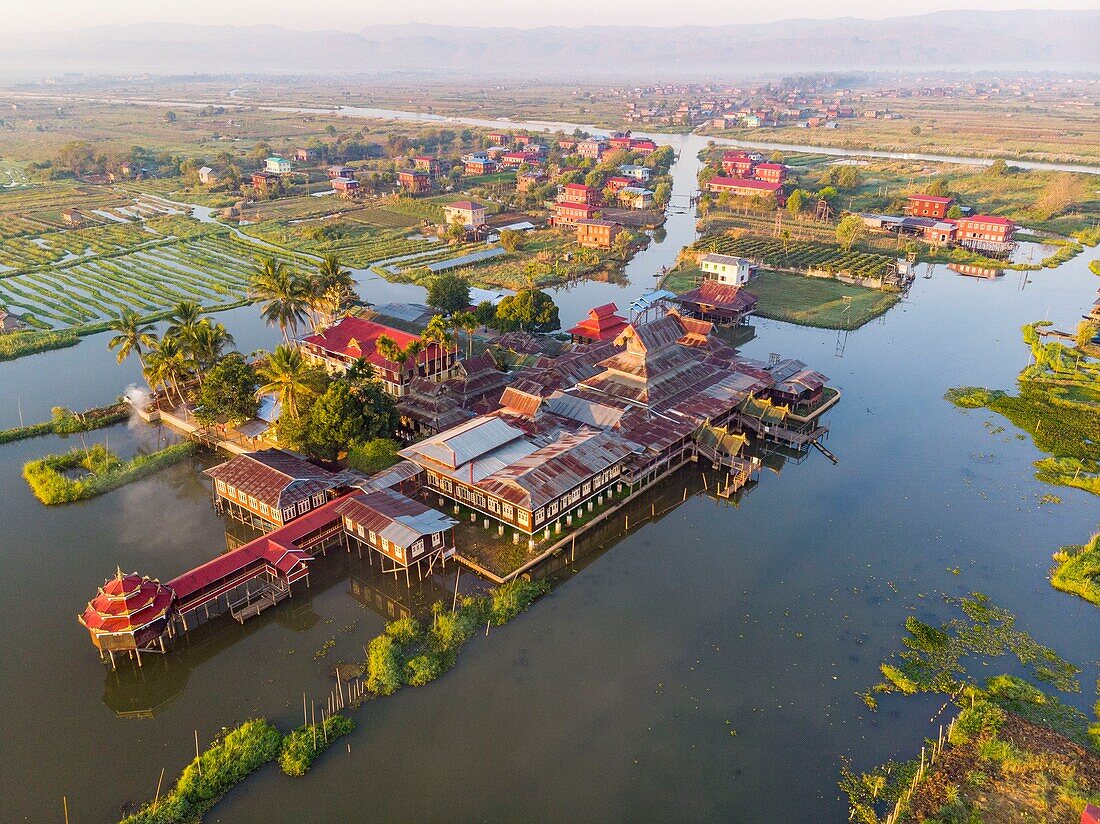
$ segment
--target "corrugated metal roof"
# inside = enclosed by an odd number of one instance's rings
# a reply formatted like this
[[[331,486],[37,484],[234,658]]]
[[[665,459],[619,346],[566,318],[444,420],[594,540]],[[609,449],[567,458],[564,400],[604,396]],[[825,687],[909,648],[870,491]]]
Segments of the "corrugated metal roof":
[[[365,493],[357,493],[340,501],[334,511],[339,515],[380,535],[387,540],[403,548],[407,548],[423,537],[447,530],[456,525],[457,521],[419,502],[387,488]]]
[[[462,256],[425,265],[430,272],[436,273],[460,267],[503,256],[508,254],[504,247],[494,246],[490,248],[481,250]]]
[[[545,404],[546,411],[559,416],[582,423],[603,428],[611,427],[617,424],[625,414],[624,410],[592,401],[578,396],[557,391],[548,397]]]

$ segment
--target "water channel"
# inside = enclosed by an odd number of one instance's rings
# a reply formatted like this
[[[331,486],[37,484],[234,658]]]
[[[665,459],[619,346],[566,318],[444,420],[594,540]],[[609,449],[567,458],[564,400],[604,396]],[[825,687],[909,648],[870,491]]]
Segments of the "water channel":
[[[908,614],[934,621],[949,615],[940,595],[981,590],[1018,615],[1020,626],[1083,667],[1084,693],[1067,698],[1084,709],[1092,702],[1100,610],[1054,590],[1045,581],[1052,550],[1087,538],[1100,517],[1095,497],[1042,485],[1031,476],[1037,450],[988,413],[961,412],[941,399],[945,388],[962,383],[1009,387],[1028,356],[1019,339],[1019,325],[1045,316],[1068,329],[1091,300],[1096,281],[1082,255],[1058,268],[982,281],[937,267],[884,317],[849,335],[760,320],[746,354],[797,356],[828,375],[845,396],[829,417],[836,467],[819,455],[768,471],[736,508],[701,494],[607,548],[514,623],[470,642],[456,668],[430,687],[404,690],[357,713],[360,728],[300,780],[268,767],[229,794],[207,821],[703,821],[846,820],[835,782],[842,755],[864,767],[918,750],[939,701],[885,700],[873,715],[854,694],[876,681],[878,662],[898,644]],[[332,662],[357,658],[387,617],[435,598],[430,588],[411,594],[340,560],[310,590],[243,626],[217,621],[166,660],[114,675],[105,672],[75,617],[115,565],[166,579],[225,549],[227,524],[212,511],[201,469],[216,459],[200,458],[92,501],[48,510],[36,503],[19,473],[25,460],[81,442],[49,437],[0,446],[0,601],[8,606],[0,628],[3,762],[0,789],[9,821],[60,821],[64,795],[74,822],[114,822],[124,803],[152,798],[162,767],[172,777],[193,755],[194,730],[207,741],[225,726],[262,714],[286,729],[301,722],[302,693],[325,696]],[[0,427],[45,418],[54,404],[80,408],[109,401],[138,379],[136,362],[117,365],[102,334],[73,347],[0,364]],[[626,307],[695,235],[692,216],[673,213],[665,235],[630,263],[627,286],[591,282],[556,292],[565,325],[607,299]],[[245,352],[278,342],[252,306],[219,314]],[[135,423],[84,436],[125,452],[152,447],[164,433]],[[661,137],[677,148],[676,191],[691,191],[701,137]],[[418,291],[363,275],[360,292],[371,302],[417,299]],[[1050,490],[1064,503],[1040,504]]]

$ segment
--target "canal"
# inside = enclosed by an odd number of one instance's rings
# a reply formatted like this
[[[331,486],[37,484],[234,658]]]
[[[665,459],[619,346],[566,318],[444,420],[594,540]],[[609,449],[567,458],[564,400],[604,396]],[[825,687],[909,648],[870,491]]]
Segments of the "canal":
[[[1081,255],[1058,268],[982,281],[937,268],[884,317],[847,335],[760,320],[746,354],[797,356],[829,376],[845,397],[829,417],[836,467],[817,454],[771,473],[734,508],[701,494],[611,546],[512,624],[470,642],[455,669],[429,687],[404,690],[357,712],[360,729],[322,758],[307,779],[289,779],[270,766],[231,792],[208,821],[767,821],[805,818],[843,822],[847,813],[835,785],[842,756],[863,767],[918,750],[939,702],[886,699],[873,715],[854,694],[877,680],[879,661],[898,645],[908,614],[935,621],[950,614],[941,597],[981,590],[1018,615],[1020,626],[1083,667],[1084,692],[1068,699],[1085,709],[1092,701],[1100,610],[1049,588],[1050,552],[1085,538],[1098,524],[1097,500],[1080,491],[1045,487],[1032,477],[1033,445],[987,412],[961,412],[942,400],[943,390],[960,383],[1010,387],[1027,358],[1018,327],[1043,316],[1068,329],[1091,299],[1096,282]],[[301,722],[302,694],[327,695],[332,662],[362,657],[362,645],[409,602],[401,592],[354,569],[337,569],[310,590],[244,626],[215,622],[167,660],[115,676],[104,671],[75,616],[115,566],[167,579],[226,548],[226,523],[213,513],[201,471],[212,459],[197,459],[89,502],[46,510],[34,500],[19,474],[24,461],[81,441],[49,437],[0,446],[0,600],[8,606],[0,632],[5,767],[0,779],[6,821],[60,821],[64,795],[74,822],[113,822],[124,804],[153,797],[162,767],[171,778],[193,755],[195,730],[207,742],[223,727],[263,714],[286,729]],[[138,379],[136,363],[117,365],[102,335],[77,346],[0,364],[0,426],[44,418],[54,404],[80,408],[110,400]],[[629,267],[629,285],[586,284],[556,293],[564,325],[608,299],[624,307],[693,236],[693,220],[673,214],[664,241],[651,244]],[[245,352],[278,342],[251,306],[219,314]],[[153,447],[161,433],[140,424],[125,424],[85,436],[127,451]],[[691,189],[697,138],[682,138],[676,191]],[[412,298],[413,292],[365,279],[360,290],[372,302]],[[1041,495],[1054,491],[1063,503],[1041,504]],[[434,597],[418,591],[412,606]]]

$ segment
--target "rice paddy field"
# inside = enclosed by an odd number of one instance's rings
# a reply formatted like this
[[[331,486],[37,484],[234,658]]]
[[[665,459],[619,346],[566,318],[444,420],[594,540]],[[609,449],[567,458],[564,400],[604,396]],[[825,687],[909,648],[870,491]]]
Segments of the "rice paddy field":
[[[180,300],[194,300],[211,307],[234,303],[245,299],[254,250],[227,235],[210,234],[187,240],[168,242],[109,257],[96,257],[66,266],[42,267],[22,273],[0,277],[0,300],[10,311],[29,314],[40,326],[56,329],[97,324],[115,317],[125,308],[131,308],[147,316],[161,313]]]

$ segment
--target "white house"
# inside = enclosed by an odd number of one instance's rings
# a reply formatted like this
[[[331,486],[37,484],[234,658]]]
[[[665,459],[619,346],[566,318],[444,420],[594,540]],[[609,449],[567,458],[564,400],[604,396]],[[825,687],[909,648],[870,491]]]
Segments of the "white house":
[[[619,167],[620,173],[624,176],[629,177],[635,180],[645,182],[651,180],[651,171],[648,167],[637,165],[626,164]]]
[[[212,168],[208,166],[203,166],[198,171],[198,176],[201,183],[205,185],[213,184],[218,182],[219,177],[216,171]]]
[[[749,261],[739,257],[712,253],[708,253],[700,257],[698,262],[701,270],[709,275],[708,279],[717,281],[727,285],[740,287],[746,284],[753,273],[753,268]]]
[[[474,201],[465,200],[451,203],[443,207],[445,224],[450,225],[459,221],[464,226],[478,227],[484,225],[486,220],[487,207]]]
[[[635,186],[627,186],[619,191],[618,196],[620,204],[629,208],[638,209],[648,209],[652,207],[654,194],[651,190]]]
[[[265,163],[265,171],[276,174],[287,174],[293,172],[293,163],[289,160],[277,155],[266,158]]]

